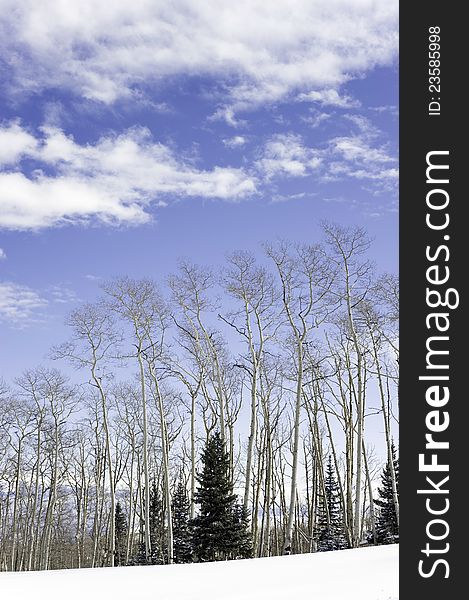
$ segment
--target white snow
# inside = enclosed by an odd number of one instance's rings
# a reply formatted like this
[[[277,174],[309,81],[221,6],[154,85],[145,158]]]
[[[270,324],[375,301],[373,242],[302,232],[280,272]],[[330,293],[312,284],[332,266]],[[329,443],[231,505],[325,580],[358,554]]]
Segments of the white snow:
[[[0,594],[3,599],[68,600],[251,600],[396,600],[398,596],[398,545],[389,545],[331,552],[280,557],[198,564],[161,566],[109,568],[34,572],[26,573],[0,573]]]

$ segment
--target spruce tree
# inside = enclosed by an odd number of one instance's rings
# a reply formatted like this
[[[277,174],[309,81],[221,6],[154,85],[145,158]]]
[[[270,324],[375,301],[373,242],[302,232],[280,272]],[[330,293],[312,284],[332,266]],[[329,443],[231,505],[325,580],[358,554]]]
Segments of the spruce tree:
[[[247,511],[242,504],[237,503],[234,508],[233,517],[234,558],[252,558],[253,554],[253,550],[252,537],[249,530],[249,519]]]
[[[397,543],[399,540],[399,531],[393,493],[390,465],[388,460],[381,474],[381,487],[377,489],[380,499],[375,499],[374,503],[381,508],[376,522],[376,535],[378,544],[386,544]],[[397,492],[399,496],[398,480],[399,474],[399,462],[396,456],[396,450],[393,443],[391,448],[396,482]]]
[[[192,562],[192,542],[189,524],[189,516],[190,508],[186,488],[181,476],[173,497],[172,508],[173,530],[173,555],[175,563],[187,563]]]
[[[151,553],[148,562],[150,564],[163,564],[164,562],[165,551],[164,544],[164,521],[163,508],[161,499],[156,481],[153,481],[150,490],[150,517],[149,521],[150,527],[150,537]]]
[[[149,521],[150,529],[150,541],[151,551],[150,556],[146,556],[144,521],[142,517],[140,520],[140,537],[137,549],[130,562],[131,565],[152,565],[164,563],[164,521],[163,508],[156,481],[153,481],[150,490],[150,506],[149,511],[150,517]],[[142,506],[142,514],[143,514],[145,506]]]
[[[115,566],[122,566],[126,564],[125,557],[126,559],[126,549],[127,527],[127,521],[119,500],[116,505],[115,514]]]
[[[317,534],[317,550],[321,552],[326,551],[338,550],[347,548],[343,519],[340,503],[340,497],[338,484],[335,477],[331,456],[329,456],[327,464],[324,482],[324,493],[320,498],[318,525],[316,530]]]
[[[247,530],[247,514],[240,512],[236,505],[237,497],[233,492],[233,486],[230,474],[230,464],[229,457],[219,433],[217,431],[207,443],[201,458],[203,466],[202,472],[198,474],[198,480],[199,486],[195,496],[195,501],[200,507],[199,515],[192,521],[192,536],[194,553],[199,561],[210,561],[240,558],[249,555],[248,548],[249,534]]]

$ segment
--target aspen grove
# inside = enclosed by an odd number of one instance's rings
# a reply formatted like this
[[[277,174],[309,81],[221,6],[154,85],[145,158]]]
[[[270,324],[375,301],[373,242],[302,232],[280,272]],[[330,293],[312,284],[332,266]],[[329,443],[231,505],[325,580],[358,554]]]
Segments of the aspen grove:
[[[12,381],[0,380],[0,570],[36,570],[179,562],[177,556],[192,556],[189,539],[198,515],[202,470],[201,457],[215,435],[226,452],[229,482],[224,484],[237,496],[236,509],[250,536],[250,555],[258,557],[305,553],[382,542],[386,515],[391,513],[394,543],[399,521],[398,470],[396,466],[398,349],[398,287],[396,275],[377,273],[371,260],[373,243],[362,228],[325,223],[320,244],[297,244],[281,241],[264,244],[257,254],[241,251],[227,256],[218,268],[203,267],[181,259],[178,271],[160,282],[123,276],[103,283],[98,299],[78,305],[68,318],[68,339],[48,351],[47,366],[29,368]],[[383,469],[386,473],[386,506],[377,498]]]

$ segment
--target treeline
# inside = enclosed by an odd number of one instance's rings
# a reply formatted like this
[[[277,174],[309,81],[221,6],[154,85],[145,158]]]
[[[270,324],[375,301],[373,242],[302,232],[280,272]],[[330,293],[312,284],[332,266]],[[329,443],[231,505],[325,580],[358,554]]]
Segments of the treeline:
[[[181,261],[179,271],[168,279],[164,294],[152,280],[124,277],[102,284],[102,296],[95,302],[80,305],[69,317],[70,339],[51,350],[51,358],[77,367],[80,384],[74,384],[56,368],[29,369],[9,385],[0,385],[0,568],[5,571],[178,561],[181,526],[187,529],[191,560],[278,555],[396,541],[398,534],[399,513],[397,465],[392,439],[397,405],[398,326],[398,289],[396,276],[376,273],[369,256],[371,243],[363,229],[325,224],[322,244],[298,245],[282,242],[267,245],[259,258],[243,251],[227,256],[224,267],[216,271]],[[217,435],[226,456],[233,518],[250,541],[241,534],[243,550],[209,550],[195,524],[202,518],[203,463],[200,459]],[[374,446],[367,444],[365,424],[373,419],[373,428]],[[187,493],[187,511],[180,506]]]

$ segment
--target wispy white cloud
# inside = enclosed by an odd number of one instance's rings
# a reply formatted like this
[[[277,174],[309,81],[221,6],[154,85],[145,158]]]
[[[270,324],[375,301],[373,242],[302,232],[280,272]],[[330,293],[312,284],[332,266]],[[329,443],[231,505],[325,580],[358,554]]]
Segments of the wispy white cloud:
[[[385,146],[374,146],[367,140],[357,134],[357,136],[337,138],[331,141],[328,150],[329,158],[324,176],[324,181],[331,181],[349,179],[354,179],[362,182],[364,188],[374,194],[388,191],[395,191],[397,187],[399,174],[396,158],[389,154]]]
[[[256,184],[242,169],[218,167],[205,171],[177,159],[170,148],[153,140],[148,130],[141,128],[130,129],[120,135],[100,138],[95,144],[81,145],[54,126],[43,126],[40,136],[35,137],[16,123],[5,125],[0,131],[12,140],[11,152],[4,148],[3,162],[9,169],[0,173],[0,226],[13,229],[34,229],[74,222],[99,222],[117,224],[138,224],[150,220],[149,205],[165,206],[169,198],[176,196],[215,198],[227,200],[237,200],[255,192]],[[26,158],[31,159],[39,166],[33,173],[27,174],[21,170],[21,161]]]
[[[87,274],[83,277],[88,280],[94,282],[102,281],[103,277],[92,274]]]
[[[256,163],[259,174],[266,182],[279,177],[302,177],[315,174],[318,181],[327,182],[351,179],[359,180],[375,193],[394,190],[397,184],[398,174],[397,157],[392,154],[387,144],[382,142],[382,133],[367,119],[359,115],[353,115],[346,119],[351,122],[354,130],[349,135],[335,137],[317,147],[307,145],[302,137],[292,133],[272,136],[265,144]]]
[[[298,192],[300,193],[284,194],[274,194],[272,197],[271,202],[275,204],[297,200],[302,200],[306,198],[309,198],[317,196],[317,193],[305,192]]]
[[[308,124],[311,128],[315,128],[319,127],[322,123],[327,121],[331,118],[332,114],[331,113],[323,112],[313,108],[314,109],[310,109],[309,114],[306,116],[302,117],[302,121]]]
[[[70,305],[80,301],[75,291],[65,283],[52,284],[42,289],[34,289],[29,286],[9,281],[2,281],[0,285],[0,321],[16,328],[22,328],[39,323],[43,323],[54,315],[61,305]]]
[[[335,179],[351,178],[364,181],[374,186],[373,192],[388,191],[395,190],[398,180],[398,170],[397,157],[390,150],[388,144],[382,142],[382,133],[366,116],[354,114],[356,115],[346,115],[346,119],[352,123],[355,129],[350,135],[336,137],[330,140],[328,150],[329,158],[326,178]]]
[[[345,109],[356,108],[360,107],[360,102],[348,95],[342,95],[335,89],[328,88],[330,89],[317,90],[313,90],[309,92],[300,94],[298,98],[301,101],[306,101],[318,103],[322,106],[327,106]]]
[[[351,137],[339,137],[332,140],[331,145],[332,152],[336,155],[342,157],[348,162],[357,164],[366,162],[376,164],[388,163],[395,161],[386,152],[382,147],[372,147],[367,140],[360,136],[355,136]]]
[[[77,302],[79,299],[75,291],[71,289],[64,284],[56,284],[49,286],[46,290],[47,295],[50,297],[51,302],[59,304],[68,304]]]
[[[0,249],[0,261],[2,260],[6,260],[7,256],[6,252],[1,248]]]
[[[361,114],[353,113],[344,115],[345,120],[352,123],[356,130],[362,136],[369,140],[381,138],[382,132],[375,126],[369,118]]]
[[[228,138],[227,138],[223,140],[224,145],[230,148],[237,148],[241,147],[245,145],[247,140],[244,136],[239,135]]]
[[[317,170],[322,161],[319,150],[305,146],[300,135],[291,134],[279,134],[271,137],[264,146],[262,153],[256,164],[259,171],[265,179],[269,180],[279,176],[298,177],[305,176],[313,170]]]
[[[3,0],[0,21],[0,50],[8,66],[9,93],[34,91],[56,87],[64,88],[81,97],[108,104],[141,93],[141,83],[158,88],[167,78],[179,75],[214,75],[223,85],[225,99],[220,102],[219,115],[236,124],[236,112],[249,106],[279,101],[292,94],[305,93],[313,101],[336,106],[350,105],[351,101],[337,92],[345,82],[379,65],[389,65],[397,58],[398,4],[396,0],[331,0],[327,2],[304,0],[277,0],[267,6],[264,0],[240,0],[235,3],[216,0],[176,0],[170,3],[162,0],[141,0],[131,3],[124,0],[82,0],[78,3],[49,0]]]
[[[393,116],[398,116],[398,107],[395,105],[381,105],[377,106],[372,106],[368,107],[368,110],[378,113],[388,113]]]
[[[22,327],[35,322],[41,321],[43,317],[41,312],[48,304],[48,300],[29,287],[11,282],[0,282],[0,320],[16,327]]]

